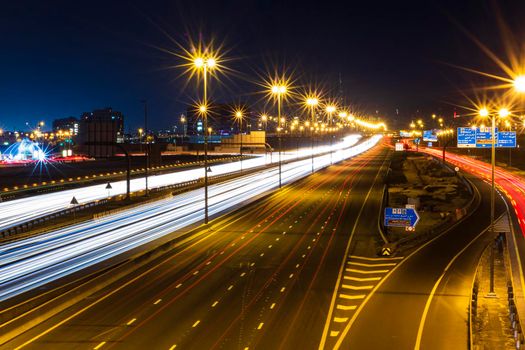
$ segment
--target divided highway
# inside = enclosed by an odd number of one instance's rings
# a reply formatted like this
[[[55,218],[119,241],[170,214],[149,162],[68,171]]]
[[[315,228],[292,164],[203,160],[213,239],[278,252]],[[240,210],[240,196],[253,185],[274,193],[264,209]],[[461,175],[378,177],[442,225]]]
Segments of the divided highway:
[[[354,158],[329,167],[233,213],[214,220],[208,229],[198,230],[189,241],[136,269],[129,275],[16,338],[2,345],[6,348],[100,349],[119,348],[123,349],[228,348],[283,348],[315,349],[319,344],[341,262],[350,238],[364,251],[372,252],[381,239],[376,229],[383,189],[382,179],[388,167],[390,148],[378,146]],[[263,180],[246,179],[253,184],[250,191],[265,186]],[[286,176],[292,176],[299,169],[290,166]]]

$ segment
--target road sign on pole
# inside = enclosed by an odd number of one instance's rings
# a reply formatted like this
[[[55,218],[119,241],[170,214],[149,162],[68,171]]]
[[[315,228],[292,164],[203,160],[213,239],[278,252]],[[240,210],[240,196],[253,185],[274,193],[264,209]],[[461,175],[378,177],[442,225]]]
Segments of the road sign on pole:
[[[384,225],[394,227],[415,227],[417,224],[420,218],[417,212],[414,208],[398,208],[386,207],[384,215]]]

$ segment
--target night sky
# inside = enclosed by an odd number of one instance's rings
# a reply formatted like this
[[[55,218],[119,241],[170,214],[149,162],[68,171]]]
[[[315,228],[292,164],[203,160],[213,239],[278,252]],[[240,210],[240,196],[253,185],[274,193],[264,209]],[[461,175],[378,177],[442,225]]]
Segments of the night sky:
[[[184,46],[189,38],[221,41],[228,50],[229,65],[235,72],[212,90],[215,97],[226,102],[258,101],[257,74],[263,74],[269,66],[285,66],[295,77],[297,86],[315,81],[334,97],[339,89],[339,74],[347,101],[360,110],[386,117],[391,126],[394,119],[406,121],[419,115],[439,113],[449,117],[453,110],[452,104],[461,104],[462,94],[472,87],[473,75],[449,66],[455,64],[500,74],[502,73],[463,32],[463,27],[498,54],[502,54],[501,38],[496,21],[496,7],[501,13],[500,18],[508,24],[516,37],[524,37],[525,2],[507,1],[503,4],[489,1],[357,1],[234,1],[27,1],[2,1],[0,12],[0,41],[0,127],[5,129],[24,128],[27,121],[31,126],[43,119],[49,126],[52,120],[108,106],[123,112],[126,118],[126,131],[141,125],[142,111],[141,99],[148,99],[152,128],[167,128],[174,124],[187,105],[196,97],[194,88],[186,86],[186,77],[180,77],[181,69],[168,67],[180,64],[181,60],[158,49],[178,50],[176,46],[163,31]]]

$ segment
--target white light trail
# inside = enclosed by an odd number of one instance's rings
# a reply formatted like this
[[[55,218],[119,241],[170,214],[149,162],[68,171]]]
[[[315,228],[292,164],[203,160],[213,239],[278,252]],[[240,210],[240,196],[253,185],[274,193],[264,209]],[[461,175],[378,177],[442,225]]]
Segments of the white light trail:
[[[204,219],[203,188],[164,200],[140,206],[98,219],[92,220],[37,236],[5,244],[0,247],[0,301],[7,299],[40,286],[137,247]],[[209,186],[209,215],[218,214],[261,194],[278,187],[278,169],[272,168],[214,185]],[[290,183],[308,175],[311,171],[311,160],[307,159],[282,165],[282,183]],[[380,140],[382,136],[375,136],[355,146],[333,153],[333,160],[338,161],[354,156],[371,148]],[[315,157],[315,169],[329,166],[332,157],[328,154]]]

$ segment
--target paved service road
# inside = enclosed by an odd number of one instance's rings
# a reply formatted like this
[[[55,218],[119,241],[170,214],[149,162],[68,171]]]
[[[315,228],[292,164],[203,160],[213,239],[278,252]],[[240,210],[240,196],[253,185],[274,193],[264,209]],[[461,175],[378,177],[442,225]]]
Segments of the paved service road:
[[[481,180],[474,178],[470,178],[481,193],[481,201],[478,210],[454,227],[412,253],[390,270],[388,278],[382,280],[356,311],[345,327],[342,334],[332,343],[334,348],[349,349],[431,349],[468,348],[468,324],[462,322],[468,318],[468,294],[479,255],[484,246],[482,240],[487,241],[487,234],[481,234],[490,224],[490,187]],[[505,208],[501,199],[497,204],[497,215],[501,214]],[[456,297],[449,297],[446,293],[461,293]]]

